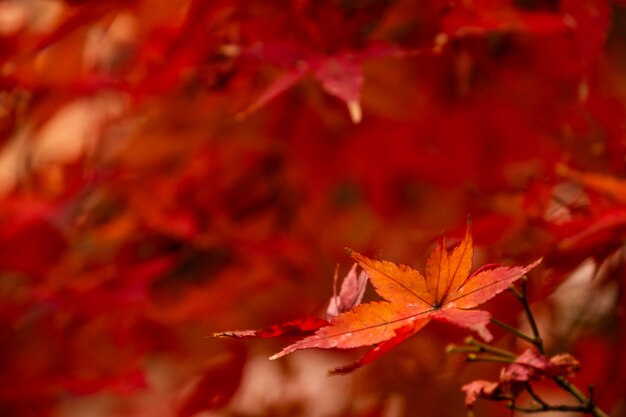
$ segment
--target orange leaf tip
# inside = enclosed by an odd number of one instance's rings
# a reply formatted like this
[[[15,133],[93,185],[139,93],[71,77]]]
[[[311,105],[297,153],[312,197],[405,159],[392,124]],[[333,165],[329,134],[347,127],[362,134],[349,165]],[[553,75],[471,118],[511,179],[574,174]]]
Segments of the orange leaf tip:
[[[281,351],[269,357],[269,360],[275,360],[285,355],[282,351]]]
[[[349,101],[347,104],[348,109],[351,119],[354,124],[358,124],[361,122],[362,118],[362,110],[359,101],[353,100],[354,101]]]

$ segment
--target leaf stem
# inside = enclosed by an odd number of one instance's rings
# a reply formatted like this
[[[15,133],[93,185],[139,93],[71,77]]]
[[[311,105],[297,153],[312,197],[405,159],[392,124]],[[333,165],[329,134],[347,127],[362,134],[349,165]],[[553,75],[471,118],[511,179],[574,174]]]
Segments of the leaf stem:
[[[478,355],[473,353],[467,354],[466,360],[469,362],[497,362],[510,364],[514,362],[514,358],[498,356],[496,355]]]
[[[517,358],[515,354],[507,350],[495,347],[481,342],[477,340],[471,336],[469,336],[463,341],[468,345],[472,346],[480,352],[486,352],[491,353],[495,355],[507,358],[513,359]]]
[[[589,414],[595,417],[611,417],[597,406],[594,401],[594,387],[589,385],[589,398],[566,378],[562,376],[557,376],[550,378],[564,390],[572,395],[580,404],[576,406],[570,405],[551,405],[544,401],[534,390],[528,381],[524,384],[524,388],[533,400],[531,407],[520,407],[515,404],[515,396],[501,396],[489,399],[497,401],[503,400],[508,401],[507,407],[512,410],[527,413],[538,413],[550,411],[559,412],[577,412]],[[497,362],[510,364],[515,362],[517,355],[510,351],[483,343],[470,336],[464,340],[465,346],[449,345],[446,349],[448,353],[467,353],[466,360],[470,362]],[[491,322],[503,328],[523,340],[535,346],[539,353],[545,356],[545,348],[535,319],[528,301],[527,286],[527,277],[523,276],[520,290],[511,285],[510,290],[523,306],[528,321],[532,332],[532,336],[525,333],[512,326],[492,317]]]
[[[507,324],[499,320],[492,317],[491,319],[492,323],[497,325],[512,333],[516,336],[536,346],[537,345],[537,341],[532,337],[528,335],[527,335],[514,327]]]
[[[480,353],[481,349],[477,347],[471,346],[460,346],[452,344],[449,344],[446,348],[446,353]]]
[[[548,406],[551,408],[541,411],[579,411],[589,413],[596,417],[610,417],[605,412],[600,409],[594,404],[593,395],[594,390],[590,385],[590,397],[588,398],[573,384],[566,378],[562,376],[556,376],[553,379],[558,385],[578,400],[581,405],[577,410],[567,406],[558,406],[562,409],[554,409],[554,406]],[[532,331],[533,335],[530,341],[534,344],[541,354],[545,355],[545,348],[539,332],[537,324],[529,304],[527,294],[527,279],[525,275],[522,279],[521,290],[521,294],[513,288],[512,290],[522,304]],[[527,389],[531,396],[536,400],[539,398],[532,394],[529,384]],[[529,340],[523,337],[525,340]]]
[[[523,297],[524,297],[522,293],[520,293],[514,285],[513,285],[509,287],[509,291],[520,301],[522,301]],[[524,279],[525,277],[521,278]]]

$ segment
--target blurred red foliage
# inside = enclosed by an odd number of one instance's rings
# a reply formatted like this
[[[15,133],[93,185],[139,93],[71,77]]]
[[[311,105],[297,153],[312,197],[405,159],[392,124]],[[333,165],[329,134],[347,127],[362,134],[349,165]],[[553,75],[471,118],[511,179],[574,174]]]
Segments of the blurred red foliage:
[[[624,313],[626,214],[626,11],[622,0],[367,0],[169,1],[11,0],[0,2],[0,359],[0,416],[190,416],[209,409],[226,416],[320,416],[461,415],[464,411],[462,385],[474,379],[495,380],[498,367],[469,367],[444,353],[445,344],[465,334],[445,325],[433,325],[369,368],[348,377],[325,379],[325,370],[351,353],[299,353],[278,362],[264,362],[281,342],[229,343],[204,338],[226,328],[257,328],[323,312],[331,295],[334,265],[347,272],[346,247],[414,266],[428,252],[441,231],[461,239],[467,213],[473,215],[476,262],[521,265],[543,256],[543,265],[531,274],[529,287],[550,355],[567,350],[581,360],[580,384],[596,382],[596,401],[613,416],[626,415],[626,323]],[[502,295],[485,305],[493,315],[515,324],[520,312]],[[499,344],[520,352],[513,339],[493,329]],[[499,415],[503,410],[477,403],[476,415]]]

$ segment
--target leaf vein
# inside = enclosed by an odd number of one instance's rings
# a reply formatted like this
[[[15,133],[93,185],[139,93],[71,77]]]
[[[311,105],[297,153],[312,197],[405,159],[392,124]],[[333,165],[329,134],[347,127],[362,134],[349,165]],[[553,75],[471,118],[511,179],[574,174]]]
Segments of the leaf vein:
[[[360,260],[361,263],[366,264],[371,268],[375,270],[382,275],[386,277],[391,281],[395,283],[403,288],[418,299],[428,305],[432,306],[432,304],[431,303],[427,301],[418,294],[414,292],[414,291],[395,279],[393,277],[377,268],[366,260],[365,261],[366,258],[362,259],[364,260]]]
[[[436,308],[432,308],[424,311],[403,317],[387,321],[383,323],[366,326],[361,328],[348,330],[344,332],[323,336],[316,336],[318,335],[310,336],[319,340],[332,338],[348,334],[352,334],[376,328],[381,326],[385,326],[387,327],[391,324],[396,323],[423,315],[430,313],[437,310]]]

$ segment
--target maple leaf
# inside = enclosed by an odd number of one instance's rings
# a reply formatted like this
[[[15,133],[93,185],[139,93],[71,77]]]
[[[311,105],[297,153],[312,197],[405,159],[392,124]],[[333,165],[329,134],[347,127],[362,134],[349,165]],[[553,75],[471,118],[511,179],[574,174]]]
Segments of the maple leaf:
[[[263,91],[261,95],[249,107],[239,114],[240,119],[253,112],[290,88],[310,73],[320,84],[324,91],[342,100],[347,106],[351,119],[355,125],[362,121],[362,112],[360,102],[361,91],[364,81],[363,68],[363,62],[368,59],[391,56],[398,57],[417,53],[391,45],[381,44],[374,44],[362,51],[338,53],[331,55],[313,53],[302,45],[285,43],[275,44],[258,44],[244,50],[243,53],[250,56],[289,70],[281,76]]]
[[[269,326],[266,328],[259,330],[243,330],[214,333],[211,337],[253,338],[271,338],[281,336],[304,336],[312,333],[320,328],[329,325],[328,321],[314,317],[307,317],[307,318],[289,321],[284,323]]]
[[[515,362],[503,369],[500,378],[501,382],[523,382],[558,376],[571,376],[580,369],[580,365],[579,361],[569,354],[565,353],[556,355],[549,359],[530,347],[517,357]]]
[[[476,380],[464,385],[461,389],[466,394],[465,403],[466,408],[471,409],[478,398],[482,398],[492,400],[498,400],[502,398],[503,394],[501,391],[501,387],[499,383],[485,380]]]
[[[472,264],[473,246],[469,221],[466,233],[460,244],[450,251],[446,248],[445,239],[441,238],[427,261],[424,275],[408,266],[395,264],[391,262],[374,260],[348,249],[349,253],[367,273],[376,291],[385,300],[360,305],[331,319],[329,326],[322,327],[312,335],[288,346],[269,359],[276,359],[300,349],[317,348],[352,348],[378,344],[375,349],[354,364],[339,368],[335,372],[347,372],[374,360],[417,332],[433,319],[447,322],[475,331],[488,342],[493,338],[486,326],[492,317],[487,311],[471,309],[485,302],[506,289],[514,282],[540,263],[540,259],[526,266],[509,267],[490,265],[479,269],[470,275]]]
[[[501,369],[499,381],[495,382],[482,380],[476,380],[464,385],[461,389],[466,395],[465,404],[468,409],[472,408],[478,398],[493,400],[511,399],[518,396],[528,382],[563,376],[571,376],[580,369],[580,362],[568,353],[557,354],[549,359],[534,349],[528,348],[516,358],[514,362]]]
[[[334,279],[334,293],[329,302],[326,313],[327,318],[330,319],[344,312],[349,310],[360,303],[363,297],[368,279],[368,277],[364,270],[357,275],[356,270],[357,266],[356,262],[343,280],[339,294],[336,294],[336,288],[338,277],[336,269]]]
[[[270,338],[282,336],[307,336],[313,333],[320,328],[330,325],[328,321],[324,319],[315,317],[307,317],[302,319],[293,320],[279,324],[269,326],[263,329],[257,330],[239,330],[214,333],[211,337],[251,338]],[[326,315],[328,319],[335,317],[341,313],[349,310],[360,303],[364,294],[368,278],[367,274],[362,270],[358,275],[356,262],[343,280],[339,294],[336,293],[336,287],[338,279],[338,274],[336,269],[334,277],[334,293],[330,300],[326,311]]]

